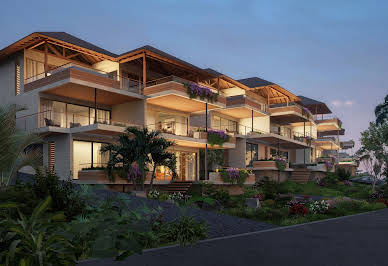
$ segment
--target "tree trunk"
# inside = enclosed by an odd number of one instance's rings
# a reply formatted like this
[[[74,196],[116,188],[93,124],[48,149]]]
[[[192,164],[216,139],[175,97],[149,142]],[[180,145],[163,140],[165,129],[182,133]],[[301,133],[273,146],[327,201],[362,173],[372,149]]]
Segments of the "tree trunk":
[[[372,193],[375,193],[375,189],[376,179],[375,177],[372,182]]]
[[[158,166],[154,165],[151,179],[150,184],[150,190],[152,190],[153,186],[153,182],[155,177],[156,167]]]

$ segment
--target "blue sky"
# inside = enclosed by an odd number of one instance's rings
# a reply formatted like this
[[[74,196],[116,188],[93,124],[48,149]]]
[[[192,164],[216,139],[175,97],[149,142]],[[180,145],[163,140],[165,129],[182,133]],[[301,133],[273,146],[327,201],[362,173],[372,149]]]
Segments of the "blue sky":
[[[26,3],[4,0],[2,4],[2,16],[0,16],[0,47],[2,48],[34,31],[65,31],[116,53],[124,52],[145,44],[149,44],[201,67],[211,67],[236,79],[257,76],[277,83],[296,94],[302,95],[326,102],[334,113],[340,117],[347,132],[344,139],[359,139],[359,133],[368,126],[369,121],[374,120],[374,108],[388,93],[388,33],[388,1],[383,0],[319,1],[278,0],[274,1],[178,1],[68,1],[63,2],[45,1],[23,1]]]

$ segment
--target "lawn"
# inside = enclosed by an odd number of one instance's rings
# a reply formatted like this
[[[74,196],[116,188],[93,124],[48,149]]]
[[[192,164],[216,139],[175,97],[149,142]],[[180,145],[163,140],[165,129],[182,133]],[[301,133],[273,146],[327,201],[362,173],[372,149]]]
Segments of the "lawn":
[[[288,194],[286,193],[297,194],[310,195],[330,197],[349,197],[355,199],[367,199],[372,191],[370,185],[352,183],[352,185],[345,185],[342,181],[336,184],[325,186],[321,186],[315,182],[310,182],[303,184],[289,181],[280,184],[278,189],[279,193]]]
[[[323,186],[315,182],[310,182],[303,184],[289,181],[279,184],[269,181],[264,181],[256,187],[246,187],[244,194],[229,197],[221,211],[222,213],[235,216],[262,221],[282,226],[297,224],[326,219],[349,215],[382,209],[388,207],[387,195],[383,194],[380,199],[371,197],[372,191],[370,185],[356,184],[335,180],[329,184],[325,183]],[[246,207],[245,200],[248,198],[260,198],[261,208],[250,208]],[[323,196],[322,200],[316,201],[309,196]]]

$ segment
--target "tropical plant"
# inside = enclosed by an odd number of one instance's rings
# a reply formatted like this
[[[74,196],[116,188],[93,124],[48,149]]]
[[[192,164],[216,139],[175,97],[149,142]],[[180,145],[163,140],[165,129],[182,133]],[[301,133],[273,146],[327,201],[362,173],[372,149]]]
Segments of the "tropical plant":
[[[150,190],[147,195],[148,198],[153,199],[158,199],[160,195],[160,192],[156,190]]]
[[[149,237],[151,230],[150,218],[155,214],[153,210],[143,208],[139,210],[128,211],[127,206],[124,199],[116,198],[112,198],[102,202],[98,202],[91,213],[87,215],[82,215],[68,224],[66,230],[67,234],[71,236],[73,246],[76,252],[77,258],[85,258],[89,257],[102,258],[109,258],[113,257],[117,260],[121,260],[135,253],[140,253],[145,246]]]
[[[0,255],[0,263],[6,265],[75,265],[75,257],[73,253],[71,244],[59,230],[59,222],[64,222],[64,217],[63,213],[45,214],[51,203],[51,197],[48,197],[38,205],[34,210],[31,216],[27,217],[18,209],[19,218],[16,220],[7,215],[0,221],[0,237],[2,236]],[[2,203],[0,208],[17,208],[17,204],[7,203]]]
[[[16,126],[16,119],[15,119],[17,112],[25,110],[26,109],[15,105],[0,106],[0,182],[0,186],[8,186],[16,175],[18,170],[25,166],[31,166],[36,169],[41,166],[41,153],[37,150],[32,148],[33,144],[41,143],[40,137],[34,134],[24,131],[18,130]]]
[[[177,174],[176,171],[176,157],[174,153],[168,151],[166,150],[174,144],[174,143],[163,138],[156,138],[151,142],[150,155],[152,162],[152,175],[150,183],[150,189],[152,189],[155,176],[156,168],[159,166],[167,166],[170,170],[172,172],[173,180]]]
[[[123,135],[120,136],[118,140],[119,144],[111,144],[107,145],[101,149],[101,153],[110,152],[109,160],[107,166],[107,171],[111,177],[115,170],[119,166],[127,173],[127,177],[134,176],[135,173],[133,165],[135,162],[140,173],[142,190],[144,190],[145,170],[146,164],[152,163],[152,159],[150,155],[152,150],[162,142],[158,139],[161,138],[159,131],[151,131],[147,128],[139,129],[136,127],[128,127]]]
[[[384,102],[376,106],[375,111],[376,121],[376,125],[381,125],[386,122],[388,121],[388,95],[385,96]]]

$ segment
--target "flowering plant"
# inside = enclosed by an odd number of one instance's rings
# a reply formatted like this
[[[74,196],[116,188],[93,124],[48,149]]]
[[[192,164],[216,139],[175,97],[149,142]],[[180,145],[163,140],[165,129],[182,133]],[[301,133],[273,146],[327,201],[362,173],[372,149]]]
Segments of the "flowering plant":
[[[230,137],[230,136],[225,133],[224,131],[220,130],[215,130],[209,129],[208,132],[207,136],[208,142],[211,146],[218,145],[222,146],[223,144],[224,143],[229,141]]]
[[[302,107],[302,116],[304,116],[308,118],[310,118],[310,110],[308,108],[304,107]]]
[[[304,204],[298,201],[293,200],[289,202],[288,201],[287,205],[289,208],[289,214],[292,215],[306,215],[310,212],[309,211]]]
[[[133,164],[133,166],[132,164],[130,168],[129,166],[128,173],[127,177],[129,181],[130,180],[132,179],[135,184],[137,177],[139,177],[141,174],[139,168],[137,164]]]
[[[287,161],[285,159],[278,157],[274,159],[276,166],[279,169],[277,170],[284,171],[287,165]]]
[[[323,200],[321,201],[316,201],[312,202],[309,206],[309,210],[311,213],[318,214],[323,214],[327,212],[329,208],[329,204]]]
[[[160,195],[159,191],[155,190],[151,190],[150,192],[149,190],[148,196],[147,194],[148,198],[153,199],[158,199]]]
[[[175,192],[171,194],[169,194],[169,199],[174,201],[175,202],[183,201],[185,199],[184,195],[180,192]]]
[[[199,97],[202,100],[206,99],[211,102],[216,102],[218,99],[218,94],[213,92],[210,88],[203,86],[201,86],[195,83],[188,83],[190,84],[185,84],[185,86],[187,89],[187,93],[188,93],[190,98],[195,98]]]
[[[261,202],[264,198],[262,194],[257,194],[252,197],[255,198],[256,198],[260,200]]]
[[[232,168],[230,167],[225,170],[222,170],[220,171],[220,175],[222,179],[225,183],[236,184],[240,185],[241,186],[243,185],[249,174],[249,172],[248,171],[244,169]]]
[[[345,180],[344,183],[344,185],[348,186],[352,186],[352,184],[349,180]]]

